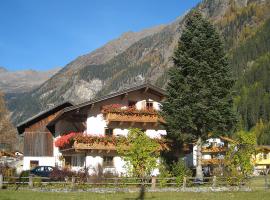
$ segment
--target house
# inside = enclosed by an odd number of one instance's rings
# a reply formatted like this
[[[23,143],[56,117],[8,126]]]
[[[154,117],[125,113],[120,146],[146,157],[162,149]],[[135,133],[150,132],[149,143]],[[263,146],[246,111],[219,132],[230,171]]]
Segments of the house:
[[[89,101],[75,106],[57,107],[52,111],[47,111],[41,116],[34,117],[26,122],[21,124],[18,128],[19,133],[25,133],[25,154],[24,168],[27,169],[33,164],[69,167],[73,170],[79,170],[88,169],[89,173],[95,173],[101,166],[104,172],[108,171],[119,175],[126,172],[124,160],[117,154],[116,147],[112,140],[117,140],[118,136],[127,136],[129,128],[139,128],[146,132],[147,135],[152,138],[159,138],[167,134],[161,123],[164,120],[157,114],[160,107],[160,103],[165,97],[165,91],[150,84],[144,84]],[[68,140],[76,136],[76,139]],[[71,144],[67,143],[70,141],[74,142]],[[31,143],[31,148],[27,146]]]
[[[225,157],[229,147],[229,143],[234,142],[233,140],[227,137],[219,136],[221,137],[211,138],[207,139],[202,146],[201,152],[202,154],[202,159],[201,161],[205,175],[212,175],[215,173],[222,174],[223,172],[223,168],[225,165]],[[193,156],[193,166],[197,166],[197,147],[198,146],[194,145],[192,154]]]
[[[60,111],[65,108],[74,105],[68,102],[62,104],[49,109],[19,124],[17,127],[18,134],[22,135],[23,133],[24,139],[24,149],[23,156],[24,154],[23,163],[23,170],[27,170],[37,165],[48,165],[55,166],[55,158],[54,154],[55,150],[53,141],[54,137],[53,133],[45,126],[52,120],[53,120]]]
[[[270,167],[270,146],[265,145],[261,145],[256,147],[256,151],[253,157],[254,169],[254,173],[257,174],[262,174],[269,173]]]

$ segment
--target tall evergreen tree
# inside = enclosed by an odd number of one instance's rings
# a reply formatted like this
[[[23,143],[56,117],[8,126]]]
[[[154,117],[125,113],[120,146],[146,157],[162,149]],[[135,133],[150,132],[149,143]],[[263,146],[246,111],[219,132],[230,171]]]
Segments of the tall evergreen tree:
[[[162,114],[167,124],[168,137],[179,142],[197,141],[197,155],[196,178],[203,179],[201,160],[202,156],[201,151],[202,142],[208,137],[209,133],[216,135],[230,133],[234,128],[236,117],[233,111],[232,89],[234,82],[232,75],[232,71],[225,55],[223,45],[219,35],[211,23],[204,19],[199,12],[194,11],[187,16],[185,29],[184,29],[173,57],[174,64],[169,73],[170,79],[167,88],[168,95],[162,107]]]

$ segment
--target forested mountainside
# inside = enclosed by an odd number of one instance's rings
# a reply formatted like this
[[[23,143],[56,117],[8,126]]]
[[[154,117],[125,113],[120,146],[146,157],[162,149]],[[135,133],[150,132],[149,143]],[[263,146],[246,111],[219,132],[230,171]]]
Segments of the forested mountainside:
[[[94,52],[79,58],[69,64],[53,77],[38,88],[28,93],[15,100],[9,100],[9,108],[13,113],[12,117],[15,123],[27,118],[51,106],[66,100],[71,100],[77,103],[89,100],[94,97],[110,93],[136,84],[140,84],[146,80],[163,87],[166,85],[167,79],[166,73],[172,64],[170,59],[182,30],[185,18],[183,17],[168,25],[148,30],[148,34],[136,33],[139,37],[135,40],[133,40],[120,50],[116,50],[119,44],[115,44],[111,50],[107,51],[98,50]],[[265,121],[269,121],[270,109],[269,79],[267,75],[270,70],[269,54],[270,42],[270,18],[270,1],[262,0],[204,0],[194,9],[198,9],[214,23],[224,38],[225,47],[228,53],[229,60],[234,72],[236,80],[235,93],[235,105],[241,116],[244,127],[251,128],[261,119]],[[90,57],[94,54],[103,57]],[[122,44],[121,36],[118,40]]]

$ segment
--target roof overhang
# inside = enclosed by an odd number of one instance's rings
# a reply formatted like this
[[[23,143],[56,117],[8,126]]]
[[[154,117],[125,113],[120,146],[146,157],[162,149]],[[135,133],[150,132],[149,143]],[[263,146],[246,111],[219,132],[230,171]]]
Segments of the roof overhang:
[[[42,112],[32,117],[17,125],[17,130],[19,134],[22,134],[25,130],[26,128],[39,121],[47,117],[48,116],[53,114],[63,109],[68,107],[73,106],[73,104],[69,102],[65,102],[61,104],[49,109]]]

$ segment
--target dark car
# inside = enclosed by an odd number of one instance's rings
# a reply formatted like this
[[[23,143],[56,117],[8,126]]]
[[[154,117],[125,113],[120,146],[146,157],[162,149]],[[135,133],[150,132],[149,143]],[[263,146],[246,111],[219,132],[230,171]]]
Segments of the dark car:
[[[30,174],[33,175],[43,177],[47,177],[49,178],[51,173],[55,170],[55,168],[50,166],[38,166],[34,168],[35,169],[30,170]]]

